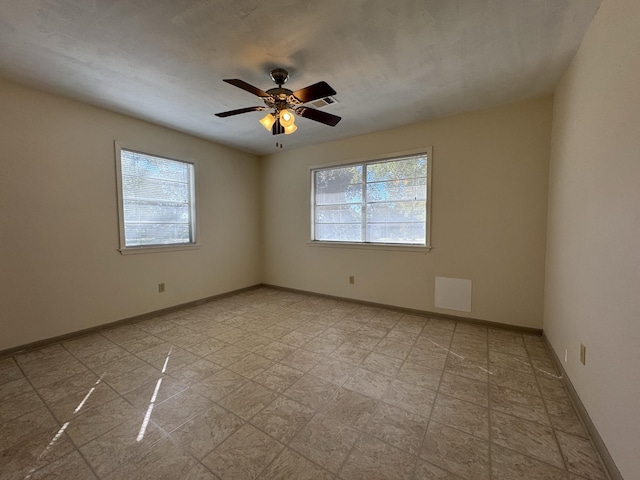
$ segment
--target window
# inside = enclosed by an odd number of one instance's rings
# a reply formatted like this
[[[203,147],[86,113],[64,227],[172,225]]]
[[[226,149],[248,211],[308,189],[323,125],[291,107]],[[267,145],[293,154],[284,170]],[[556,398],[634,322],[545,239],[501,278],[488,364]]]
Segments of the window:
[[[154,155],[116,145],[117,159],[121,249],[124,254],[126,250],[142,250],[146,247],[185,247],[195,245],[195,175],[193,163]]]
[[[429,214],[430,151],[423,151],[389,158],[329,167],[312,169],[312,242],[334,242],[364,244],[387,244],[430,247]]]

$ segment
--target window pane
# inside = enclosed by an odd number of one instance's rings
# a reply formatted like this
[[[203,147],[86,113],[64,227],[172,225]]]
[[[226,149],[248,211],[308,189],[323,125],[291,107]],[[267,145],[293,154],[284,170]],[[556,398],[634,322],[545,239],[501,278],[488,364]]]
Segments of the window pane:
[[[392,200],[426,200],[426,178],[418,178],[416,179],[411,179],[395,180],[371,183],[367,183],[367,202],[376,202]]]
[[[164,180],[159,180],[143,177],[139,177],[123,176],[122,182],[124,198],[139,198],[175,201],[188,204],[190,196],[188,184],[171,182]]]
[[[134,222],[141,223],[178,223],[189,224],[190,218],[190,209],[188,205],[163,202],[153,202],[141,200],[137,200],[125,199],[124,203],[125,223],[130,223]]]
[[[363,242],[362,231],[360,222],[357,224],[316,224],[315,233],[316,240],[327,241]]]
[[[332,169],[316,171],[314,176],[315,186],[315,205],[325,205],[351,203],[360,203],[362,200],[362,166],[351,166]]]
[[[313,171],[314,200],[313,204],[314,240],[386,243],[426,244],[427,194],[427,154],[418,155]],[[366,232],[366,238],[362,238],[362,231]]]
[[[144,224],[130,223],[125,225],[125,234],[127,241],[127,246],[169,245],[172,244],[184,244],[190,242],[190,230],[189,225],[167,224]]]
[[[422,222],[418,223],[395,223],[371,224],[367,225],[367,242],[388,243],[419,244],[424,244],[426,236],[425,233],[425,223]]]
[[[392,160],[388,161],[373,163],[367,165],[367,182],[372,182],[399,179],[422,177],[426,177],[426,171],[427,161],[426,156],[419,156],[406,159]]]
[[[192,214],[193,208],[192,202],[193,194],[193,164],[154,156],[122,149],[121,154],[123,219],[125,243],[125,247],[194,243],[193,234],[194,230]]]
[[[162,179],[185,183],[189,183],[189,164],[186,163],[126,150],[121,150],[122,164],[122,171],[123,175],[143,176],[153,178]]]
[[[315,212],[315,219],[316,223],[360,223],[362,216],[362,207],[357,203],[356,205],[342,205],[320,206],[316,207]]]
[[[389,222],[389,223],[413,221],[420,221],[424,222],[426,218],[426,207],[424,202],[407,201],[405,202],[395,202],[367,204],[367,221],[371,223],[378,223]]]

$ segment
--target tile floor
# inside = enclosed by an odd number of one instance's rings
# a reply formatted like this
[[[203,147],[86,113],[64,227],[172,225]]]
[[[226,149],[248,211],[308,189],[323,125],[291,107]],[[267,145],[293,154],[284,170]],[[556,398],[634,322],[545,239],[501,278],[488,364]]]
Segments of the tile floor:
[[[443,320],[426,318],[340,301],[262,288],[148,320],[111,329],[0,360],[0,479],[236,479],[489,480],[526,479],[601,480],[608,479],[540,337]]]

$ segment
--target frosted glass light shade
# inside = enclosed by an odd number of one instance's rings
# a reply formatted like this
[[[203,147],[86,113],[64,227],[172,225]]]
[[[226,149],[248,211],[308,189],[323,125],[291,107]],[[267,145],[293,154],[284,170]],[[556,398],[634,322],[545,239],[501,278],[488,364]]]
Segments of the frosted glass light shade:
[[[260,120],[260,122],[266,130],[270,131],[272,127],[276,120],[272,113],[268,113],[267,115]]]
[[[296,131],[298,127],[294,124],[293,123],[289,126],[284,128],[285,132],[283,132],[287,135],[288,135],[295,132]]]
[[[284,109],[280,111],[280,122],[282,126],[286,128],[287,127],[292,126],[295,120],[294,115],[291,111],[287,109]]]

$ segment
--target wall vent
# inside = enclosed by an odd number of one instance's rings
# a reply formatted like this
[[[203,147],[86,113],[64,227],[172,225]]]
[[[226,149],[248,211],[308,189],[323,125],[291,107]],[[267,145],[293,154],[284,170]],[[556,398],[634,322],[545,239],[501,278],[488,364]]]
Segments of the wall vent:
[[[443,277],[435,277],[435,307],[465,312],[471,312],[472,288],[472,281],[469,279],[463,279]]]
[[[338,102],[335,98],[331,96],[327,96],[312,102],[310,103],[316,108],[322,108],[326,106],[334,103],[338,103]]]

